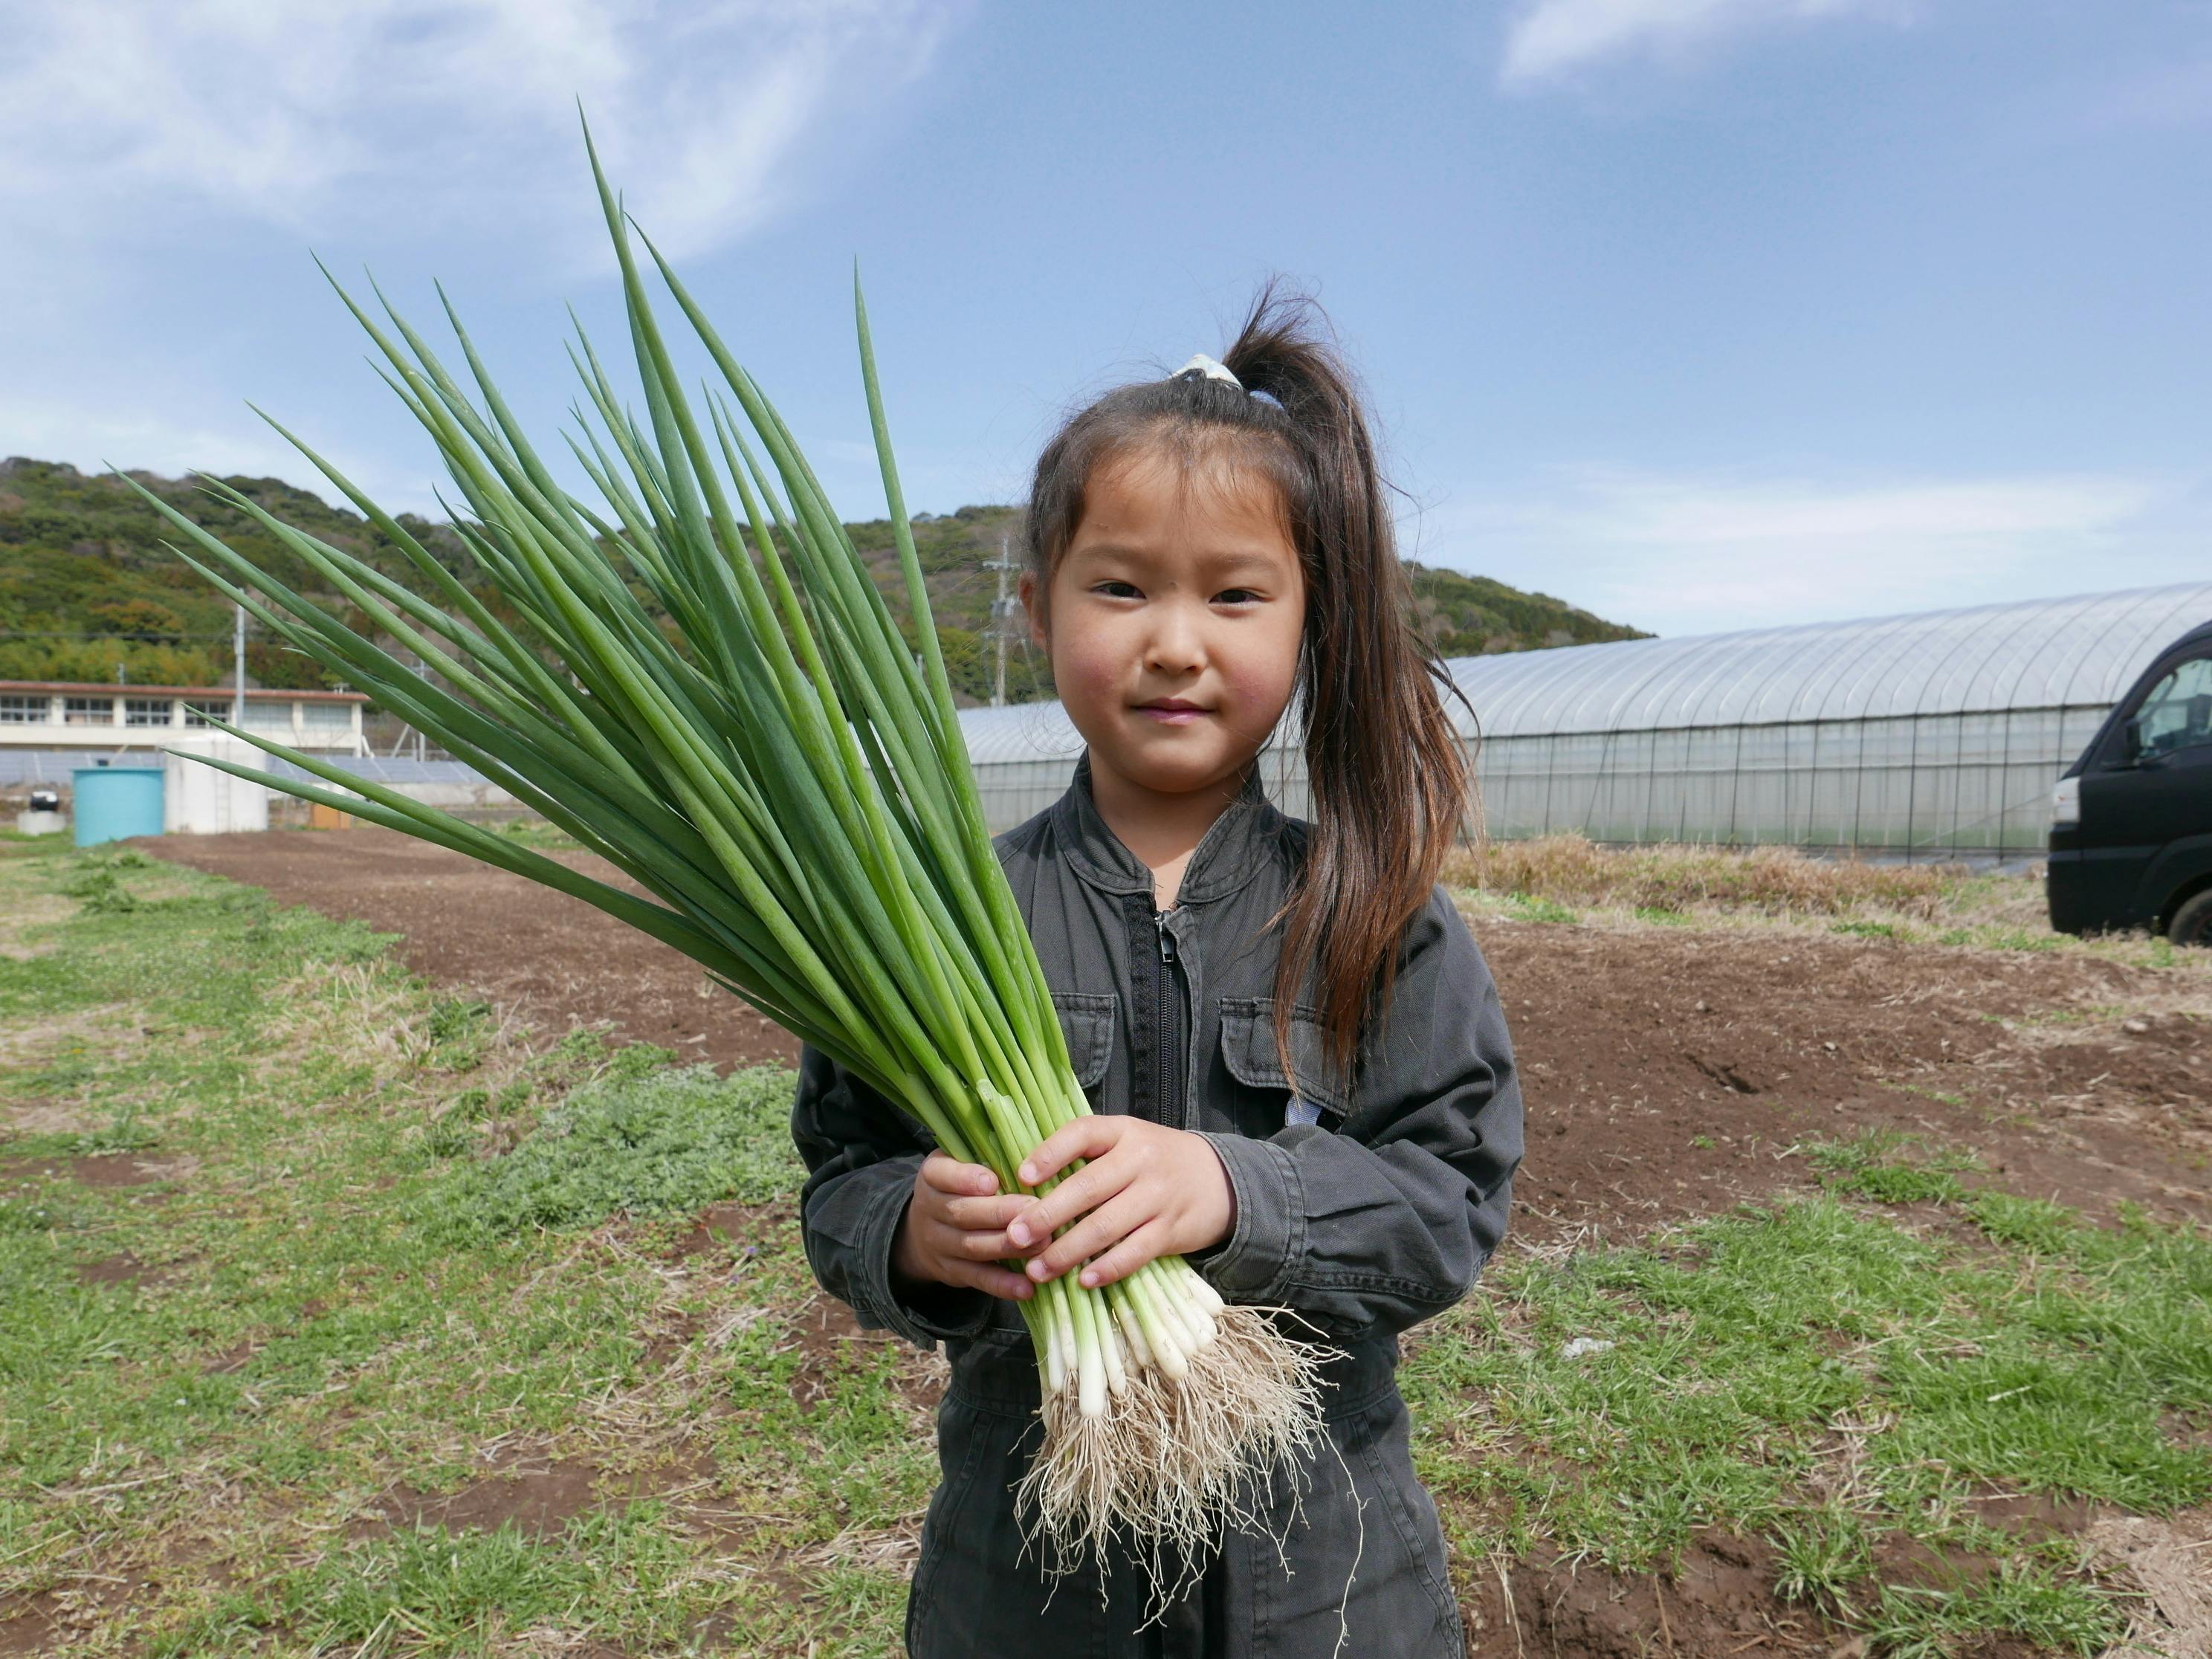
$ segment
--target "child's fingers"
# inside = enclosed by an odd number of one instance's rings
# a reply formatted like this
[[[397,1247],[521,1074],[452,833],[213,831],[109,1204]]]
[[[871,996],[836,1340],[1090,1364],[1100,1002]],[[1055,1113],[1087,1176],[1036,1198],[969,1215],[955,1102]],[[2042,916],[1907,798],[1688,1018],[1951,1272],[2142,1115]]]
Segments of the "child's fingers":
[[[968,1261],[1000,1261],[1021,1256],[1024,1252],[1012,1243],[1004,1231],[956,1231],[945,1246],[947,1252]]]
[[[941,1151],[933,1151],[926,1158],[921,1172],[924,1181],[940,1192],[953,1195],[985,1196],[999,1193],[998,1177],[988,1166],[959,1162]]]
[[[1014,1244],[1024,1248],[1050,1238],[1054,1231],[1108,1200],[1127,1186],[1127,1176],[1117,1169],[1112,1160],[1092,1162],[1059,1185],[1048,1196],[1036,1201],[1009,1224],[1008,1233]]]
[[[1085,1217],[1029,1262],[1026,1272],[1040,1283],[1069,1271],[1093,1255],[1100,1255],[1154,1218],[1141,1197],[1125,1190]]]
[[[1169,1234],[1164,1224],[1156,1219],[1136,1229],[1111,1249],[1082,1269],[1078,1282],[1089,1289],[1109,1285],[1127,1276],[1164,1253]]]
[[[1131,1120],[1119,1115],[1089,1115],[1077,1118],[1054,1133],[1025,1158],[1016,1174],[1023,1185],[1032,1188],[1052,1178],[1075,1159],[1098,1158],[1117,1143]]]
[[[948,1224],[964,1231],[1002,1232],[1012,1220],[1032,1205],[1035,1200],[1020,1194],[981,1197],[961,1197],[945,1200],[940,1212]]]

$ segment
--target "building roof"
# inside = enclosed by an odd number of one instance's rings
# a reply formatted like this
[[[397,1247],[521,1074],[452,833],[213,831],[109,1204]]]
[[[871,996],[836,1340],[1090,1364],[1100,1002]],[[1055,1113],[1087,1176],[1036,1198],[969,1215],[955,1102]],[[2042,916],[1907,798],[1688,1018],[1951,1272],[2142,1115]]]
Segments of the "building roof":
[[[233,688],[226,686],[187,687],[95,682],[85,683],[0,679],[0,694],[99,695],[153,698],[183,697],[228,700],[234,696]],[[368,702],[368,696],[359,692],[248,687],[244,695],[249,700],[356,702]]]
[[[1681,638],[1650,639],[1455,659],[1446,665],[1489,738],[1721,726],[2112,704],[2163,648],[2212,617],[2212,583],[2197,583]],[[961,719],[975,764],[1072,758],[1082,742],[1057,702],[963,711]],[[1465,710],[1448,704],[1463,732],[1469,729]]]

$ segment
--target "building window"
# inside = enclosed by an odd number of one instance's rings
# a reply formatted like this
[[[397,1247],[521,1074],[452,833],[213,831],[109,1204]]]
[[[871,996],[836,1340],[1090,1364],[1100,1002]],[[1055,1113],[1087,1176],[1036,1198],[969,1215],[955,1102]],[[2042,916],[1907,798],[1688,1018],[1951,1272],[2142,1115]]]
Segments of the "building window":
[[[49,717],[50,700],[44,696],[0,695],[0,724],[26,724],[46,723]]]
[[[206,727],[211,725],[210,714],[228,721],[230,718],[231,705],[229,702],[186,702],[185,708],[185,723],[189,726]]]
[[[114,721],[113,699],[107,697],[70,696],[64,699],[64,724],[76,726],[95,725],[112,725]]]
[[[306,702],[301,705],[303,726],[307,731],[319,732],[350,732],[352,725],[351,705],[340,703]]]
[[[133,726],[167,726],[172,724],[172,702],[168,699],[130,698],[125,701],[125,724]]]

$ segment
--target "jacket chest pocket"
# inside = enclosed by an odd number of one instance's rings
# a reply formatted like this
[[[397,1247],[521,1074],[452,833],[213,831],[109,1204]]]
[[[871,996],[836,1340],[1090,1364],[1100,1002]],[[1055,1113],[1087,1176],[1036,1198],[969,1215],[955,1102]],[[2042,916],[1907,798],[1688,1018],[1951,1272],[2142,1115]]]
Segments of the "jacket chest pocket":
[[[1050,994],[1066,1045],[1071,1066],[1094,1111],[1099,1108],[1099,1093],[1111,1061],[1118,999],[1115,994],[1054,991]]]
[[[1296,1091],[1282,1069],[1277,1048],[1273,999],[1225,997],[1219,1000],[1221,1061],[1233,1085],[1224,1091],[1240,1133],[1263,1138],[1285,1127],[1317,1123],[1334,1132],[1350,1110],[1350,1091],[1342,1077],[1326,1063],[1323,1029],[1319,1011],[1304,1004],[1293,1005],[1288,1034],[1291,1059],[1297,1077]]]

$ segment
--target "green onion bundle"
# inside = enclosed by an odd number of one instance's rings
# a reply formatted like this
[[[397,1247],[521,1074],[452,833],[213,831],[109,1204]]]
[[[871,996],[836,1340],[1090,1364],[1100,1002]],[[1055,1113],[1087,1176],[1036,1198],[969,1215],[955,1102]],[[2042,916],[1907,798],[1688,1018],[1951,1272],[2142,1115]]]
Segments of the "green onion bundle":
[[[505,622],[400,523],[303,441],[282,431],[404,556],[422,580],[411,587],[210,479],[210,491],[257,521],[425,674],[143,490],[191,544],[178,554],[273,632],[471,764],[645,889],[645,899],[309,755],[244,730],[234,734],[336,787],[288,780],[204,756],[205,763],[450,848],[581,898],[692,957],[711,976],[911,1114],[949,1155],[990,1167],[1010,1193],[1024,1155],[1086,1108],[1037,957],[986,830],[890,448],[863,302],[854,289],[861,369],[919,660],[781,419],[648,240],[641,241],[720,377],[688,397],[648,302],[626,218],[592,156],[619,265],[646,418],[625,407],[580,327],[571,353],[587,399],[568,447],[602,499],[594,506],[565,490],[531,446],[447,304],[474,394],[387,303],[383,321],[338,289],[386,360],[385,378],[434,441],[465,507],[453,526],[495,588]],[[1318,1422],[1312,1348],[1288,1340],[1261,1311],[1229,1306],[1178,1257],[1094,1291],[1064,1276],[1022,1304],[1039,1358],[1047,1435],[1022,1492],[1060,1558],[1127,1531],[1139,1545],[1203,1545],[1271,1468],[1310,1446]]]

